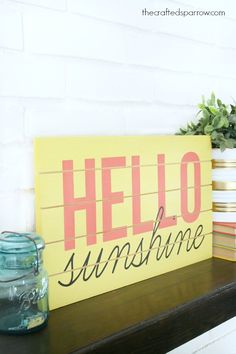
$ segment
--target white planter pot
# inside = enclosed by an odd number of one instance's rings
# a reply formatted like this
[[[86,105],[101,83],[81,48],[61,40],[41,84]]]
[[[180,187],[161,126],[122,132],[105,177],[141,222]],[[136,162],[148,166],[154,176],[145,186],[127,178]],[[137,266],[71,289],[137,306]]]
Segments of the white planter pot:
[[[228,190],[226,191],[222,190],[218,191],[220,190],[214,191],[213,189],[212,196],[213,202],[220,203],[235,203],[236,205],[236,191],[232,191]]]
[[[222,222],[236,222],[236,149],[227,149],[221,153],[220,149],[212,149],[213,168],[212,172],[213,190],[213,221]]]
[[[235,162],[236,165],[236,148],[232,149],[227,149],[223,151],[217,148],[213,148],[212,151],[212,159],[215,160],[231,160]]]

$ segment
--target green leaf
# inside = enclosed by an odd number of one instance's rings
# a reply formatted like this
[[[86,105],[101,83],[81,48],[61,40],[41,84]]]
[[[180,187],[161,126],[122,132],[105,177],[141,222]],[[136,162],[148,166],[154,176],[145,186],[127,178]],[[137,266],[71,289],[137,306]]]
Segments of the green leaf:
[[[209,106],[209,109],[211,113],[215,115],[218,114],[218,110],[213,106]]]
[[[223,108],[222,111],[223,115],[228,116],[228,112],[226,108]]]
[[[209,119],[210,115],[209,111],[205,108],[202,109],[203,117]]]
[[[218,132],[214,130],[211,135],[212,140],[218,139],[217,138],[219,133]]]
[[[212,124],[215,129],[219,129],[223,127],[227,127],[229,123],[227,117],[218,115],[213,119]]]
[[[231,114],[229,117],[229,122],[234,123],[232,124],[236,124],[236,114]]]
[[[204,129],[204,131],[205,135],[209,135],[214,129],[212,125],[208,124]]]
[[[211,93],[211,97],[207,102],[208,106],[215,106],[215,96],[214,92]]]
[[[225,141],[225,147],[228,148],[234,148],[236,141],[236,140],[232,139],[229,139]]]
[[[205,105],[201,103],[200,104],[199,103],[197,107],[200,109],[200,113],[205,107]]]
[[[215,102],[216,100],[214,92],[212,92],[211,95],[211,101],[214,106],[215,104]]]
[[[216,129],[220,128],[221,126],[221,118],[218,114],[217,117],[216,115],[212,122],[213,127]]]
[[[221,142],[219,146],[221,151],[224,151],[226,148],[225,142]]]
[[[223,127],[228,128],[229,126],[229,122],[228,117],[224,116],[223,119],[224,123]]]
[[[219,99],[217,99],[218,108],[219,107],[223,106],[222,105],[222,101]]]

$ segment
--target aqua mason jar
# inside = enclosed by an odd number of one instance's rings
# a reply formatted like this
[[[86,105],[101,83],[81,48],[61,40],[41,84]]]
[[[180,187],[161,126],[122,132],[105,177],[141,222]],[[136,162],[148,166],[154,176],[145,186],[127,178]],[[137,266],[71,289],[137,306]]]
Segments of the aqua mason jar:
[[[42,255],[45,244],[42,238],[38,235],[31,233],[4,232],[0,234],[0,332],[9,333],[17,333],[22,334],[38,330],[47,324],[48,316],[48,277],[43,265],[43,259]]]

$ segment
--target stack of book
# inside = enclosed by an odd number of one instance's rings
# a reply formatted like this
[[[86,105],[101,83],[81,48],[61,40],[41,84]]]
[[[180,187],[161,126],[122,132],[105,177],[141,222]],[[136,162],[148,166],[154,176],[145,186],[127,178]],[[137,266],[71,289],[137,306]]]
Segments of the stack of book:
[[[214,222],[213,225],[213,256],[219,258],[226,259],[224,260],[236,261],[236,223],[230,222]]]
[[[227,149],[222,152],[220,149],[212,149],[212,168],[213,205],[213,221],[218,222],[224,222],[229,223],[236,222],[236,158],[235,149]]]

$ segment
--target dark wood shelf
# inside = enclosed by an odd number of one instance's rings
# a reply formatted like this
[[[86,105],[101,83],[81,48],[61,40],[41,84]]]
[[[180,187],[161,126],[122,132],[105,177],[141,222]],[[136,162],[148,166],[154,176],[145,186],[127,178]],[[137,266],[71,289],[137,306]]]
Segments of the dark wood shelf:
[[[236,315],[236,264],[218,259],[210,259],[181,269],[92,298],[50,312],[49,326],[40,332],[23,336],[14,336],[0,335],[0,354],[50,354],[87,353],[116,354],[151,353],[160,354],[168,351],[205,332]]]

